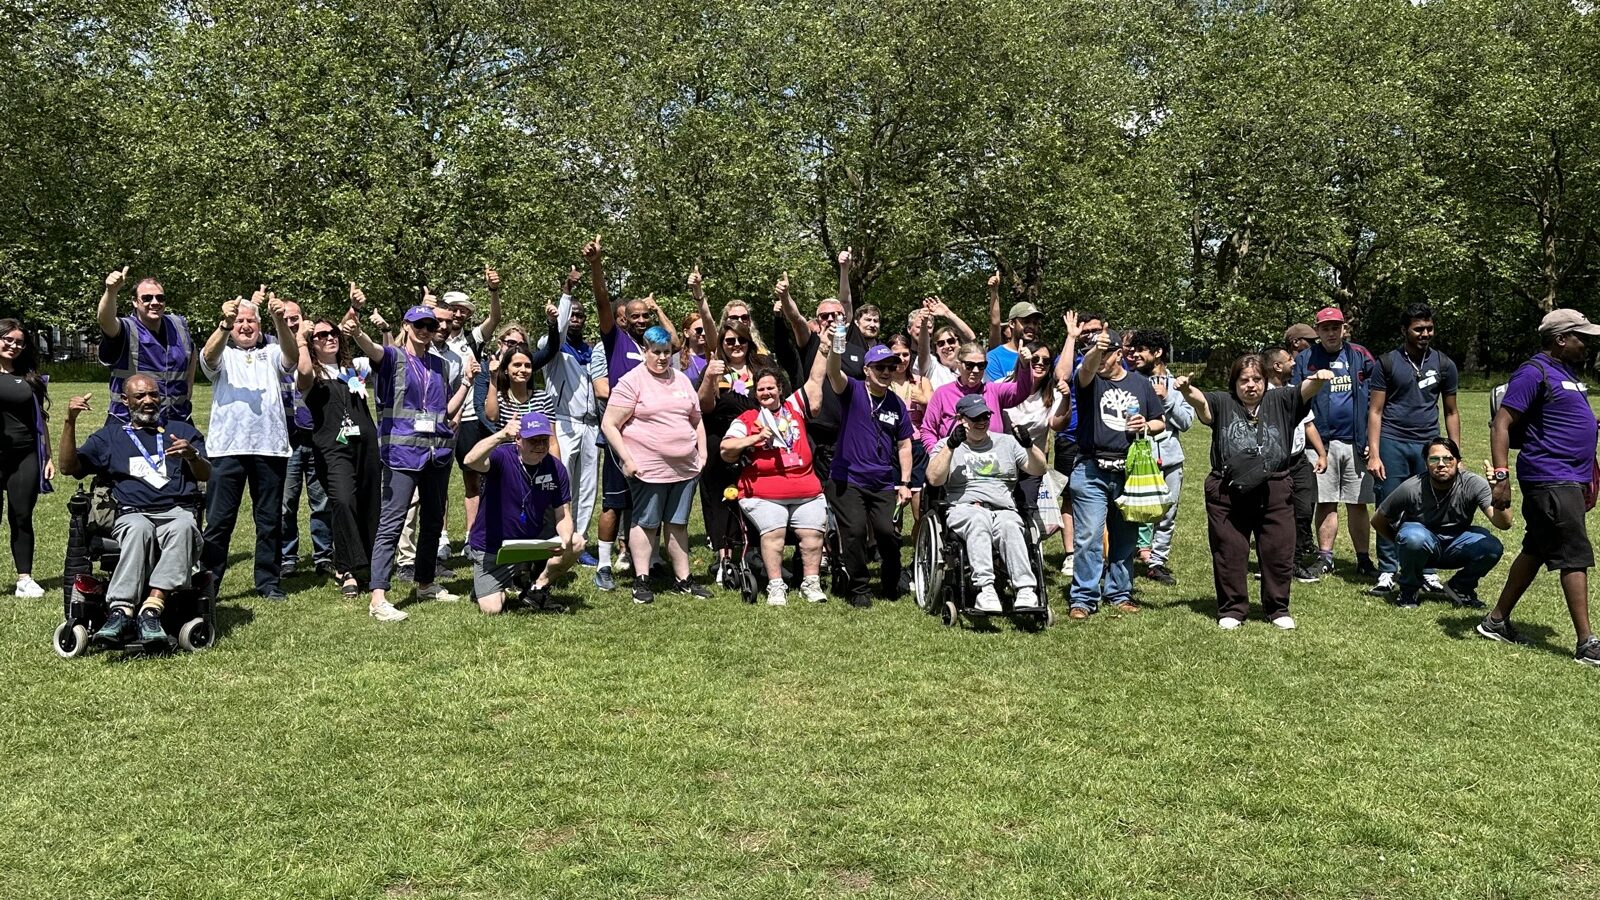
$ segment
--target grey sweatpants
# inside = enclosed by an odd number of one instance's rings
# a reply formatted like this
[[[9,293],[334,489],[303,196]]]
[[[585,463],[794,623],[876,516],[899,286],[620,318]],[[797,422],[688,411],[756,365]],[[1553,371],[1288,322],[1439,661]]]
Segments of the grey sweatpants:
[[[1027,540],[1019,513],[1011,510],[993,510],[970,503],[952,504],[946,520],[954,533],[965,541],[974,586],[992,586],[995,580],[994,557],[996,543],[1003,556],[1011,584],[1014,588],[1037,587],[1037,582],[1031,567]]]
[[[185,508],[177,507],[165,512],[124,511],[118,515],[113,528],[113,536],[120,547],[120,557],[107,590],[107,602],[138,605],[145,599],[147,587],[170,592],[188,586],[199,554],[201,534],[193,513]]]
[[[1155,524],[1152,538],[1149,564],[1166,566],[1170,557],[1176,521],[1183,482],[1183,465],[1180,463],[1162,470],[1168,493],[1172,503],[1161,520]]]

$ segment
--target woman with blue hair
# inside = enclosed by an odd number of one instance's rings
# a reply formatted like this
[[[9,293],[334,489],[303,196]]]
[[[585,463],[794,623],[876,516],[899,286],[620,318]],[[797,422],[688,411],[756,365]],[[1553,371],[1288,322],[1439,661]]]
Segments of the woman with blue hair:
[[[656,326],[643,333],[644,361],[614,383],[602,425],[603,433],[628,482],[632,508],[629,544],[635,575],[632,594],[635,603],[650,603],[655,599],[648,582],[651,552],[656,543],[658,529],[665,523],[667,534],[667,552],[673,571],[675,591],[702,598],[711,596],[706,589],[690,580],[687,525],[699,475],[707,457],[707,442],[698,393],[686,374],[672,367],[673,339],[666,329]]]

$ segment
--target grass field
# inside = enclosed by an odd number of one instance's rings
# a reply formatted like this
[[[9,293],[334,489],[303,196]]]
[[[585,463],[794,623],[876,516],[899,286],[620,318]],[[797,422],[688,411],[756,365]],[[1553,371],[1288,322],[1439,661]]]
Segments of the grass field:
[[[747,898],[790,897],[1480,897],[1600,897],[1600,835],[1594,743],[1600,675],[1571,662],[1572,636],[1553,576],[1542,576],[1518,616],[1536,646],[1512,649],[1473,637],[1474,615],[1434,602],[1407,614],[1365,595],[1349,571],[1293,592],[1298,631],[1283,634],[1257,618],[1234,634],[1216,629],[1200,492],[1208,431],[1198,425],[1186,442],[1192,461],[1177,545],[1175,589],[1141,582],[1145,612],[1060,624],[1046,632],[946,630],[907,600],[859,612],[840,604],[747,607],[726,592],[707,602],[663,595],[649,608],[594,591],[582,569],[572,615],[484,617],[467,603],[412,606],[409,622],[380,626],[329,586],[293,580],[287,604],[248,597],[248,561],[229,571],[217,647],[167,659],[56,659],[49,643],[60,600],[0,599],[0,671],[9,687],[1,739],[0,897]],[[49,586],[61,568],[69,479],[41,504],[38,579]],[[1487,450],[1484,395],[1462,396],[1469,461]],[[242,523],[234,559],[247,557],[249,526]],[[1502,582],[1504,564],[1482,587],[1491,600]],[[450,533],[462,538],[457,498]],[[53,386],[59,411],[71,386]]]

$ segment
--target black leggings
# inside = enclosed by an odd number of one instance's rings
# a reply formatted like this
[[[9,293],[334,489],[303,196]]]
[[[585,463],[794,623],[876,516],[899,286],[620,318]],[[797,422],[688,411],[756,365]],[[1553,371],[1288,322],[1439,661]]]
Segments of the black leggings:
[[[5,478],[5,498],[10,536],[10,545],[17,573],[32,573],[35,548],[33,517],[36,502],[39,495],[40,463],[36,447],[31,444],[25,447],[0,450],[0,474]]]
[[[335,567],[341,572],[353,575],[370,566],[379,518],[382,488],[380,464],[375,441],[363,437],[326,451],[316,450],[316,475],[328,497],[333,530]]]
[[[730,531],[737,523],[735,513],[723,496],[724,489],[737,483],[737,473],[730,467],[712,460],[703,468],[698,485],[702,515],[709,543],[714,552],[720,552],[726,545]]]

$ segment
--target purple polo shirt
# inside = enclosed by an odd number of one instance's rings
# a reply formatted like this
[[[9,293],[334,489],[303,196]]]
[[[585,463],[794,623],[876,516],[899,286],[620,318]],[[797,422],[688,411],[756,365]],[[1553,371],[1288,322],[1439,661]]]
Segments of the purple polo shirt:
[[[485,474],[479,513],[470,532],[469,545],[482,553],[495,553],[506,540],[534,539],[551,536],[555,527],[550,513],[572,500],[568,471],[561,462],[549,454],[536,466],[525,465],[520,458],[516,444],[504,444],[494,449],[489,456],[489,471]]]
[[[830,476],[834,480],[843,481],[867,491],[891,490],[900,480],[898,442],[912,438],[910,415],[903,401],[891,390],[880,398],[872,398],[863,380],[849,378],[848,388],[838,395],[841,424]]]
[[[602,344],[605,350],[610,384],[615,385],[630,371],[643,361],[643,351],[635,340],[619,325],[606,332],[601,332]]]
[[[1519,414],[1526,429],[1526,436],[1516,461],[1517,479],[1529,482],[1568,482],[1589,483],[1596,456],[1596,443],[1600,428],[1588,400],[1588,386],[1566,366],[1545,353],[1540,353],[1516,370],[1509,381],[1501,405]]]

